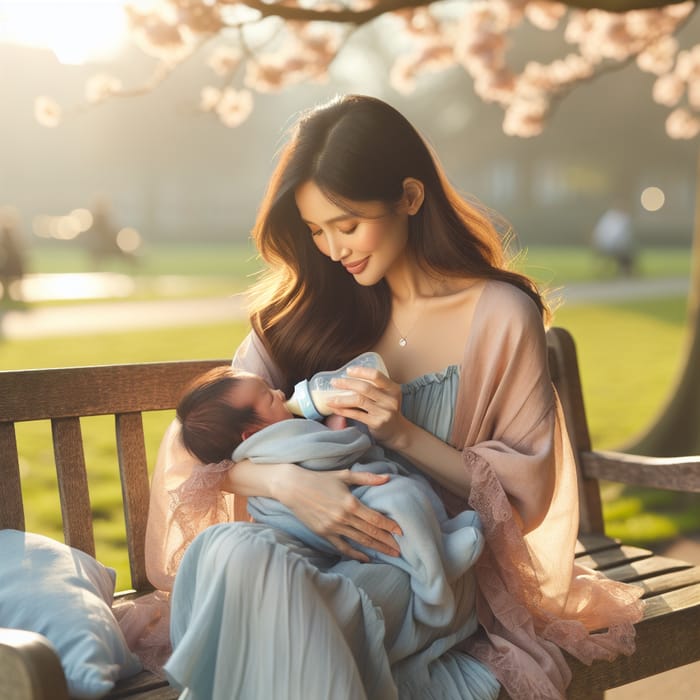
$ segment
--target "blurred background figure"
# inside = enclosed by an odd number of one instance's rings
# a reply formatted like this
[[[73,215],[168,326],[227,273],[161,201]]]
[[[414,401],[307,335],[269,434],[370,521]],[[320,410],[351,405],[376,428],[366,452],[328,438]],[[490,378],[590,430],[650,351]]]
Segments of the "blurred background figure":
[[[17,214],[9,208],[0,208],[0,301],[4,302],[11,301],[21,301],[22,297],[21,283],[25,272],[25,253],[23,244],[20,237]]]
[[[118,229],[113,222],[110,202],[106,197],[101,197],[96,200],[92,212],[92,226],[82,234],[85,240],[86,246],[93,268],[98,269],[111,259],[124,260],[130,263],[136,263],[135,254],[137,248],[124,244],[124,231],[131,231],[131,229]]]
[[[595,253],[615,264],[617,275],[631,275],[634,270],[636,254],[634,236],[631,216],[621,203],[617,202],[600,217],[593,230],[592,239],[592,245]]]

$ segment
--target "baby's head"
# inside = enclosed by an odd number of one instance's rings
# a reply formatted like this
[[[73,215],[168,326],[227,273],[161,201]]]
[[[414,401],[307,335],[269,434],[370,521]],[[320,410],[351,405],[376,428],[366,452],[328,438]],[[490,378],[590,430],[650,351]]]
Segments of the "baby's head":
[[[267,425],[293,417],[284,404],[285,396],[282,391],[273,389],[259,376],[234,369],[228,365],[212,369],[194,380],[185,390],[177,408],[177,416],[182,426],[181,433],[185,448],[203,463],[217,463],[225,459],[230,459],[233,452],[244,439]]]

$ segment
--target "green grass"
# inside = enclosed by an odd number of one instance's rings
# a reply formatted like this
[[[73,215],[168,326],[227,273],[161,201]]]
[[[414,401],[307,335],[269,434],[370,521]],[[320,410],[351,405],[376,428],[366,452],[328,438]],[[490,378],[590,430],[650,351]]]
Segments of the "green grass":
[[[124,272],[147,276],[170,275],[182,275],[198,277],[224,277],[242,280],[260,267],[256,257],[256,253],[250,242],[245,240],[226,243],[183,244],[184,243],[146,245],[136,259],[136,264],[132,265],[128,261],[116,259],[110,260],[100,265],[99,270]],[[31,249],[28,258],[28,271],[49,273],[94,271],[90,259],[86,252],[74,246],[64,247],[55,244],[35,247]]]
[[[681,367],[685,339],[686,303],[684,297],[609,304],[565,306],[555,313],[554,323],[570,330],[576,341],[587,413],[590,419],[591,439],[594,447],[604,449],[618,448],[633,438],[650,424],[669,396]]]
[[[262,265],[249,241],[239,241],[228,244],[166,245],[146,246],[134,262],[122,259],[110,259],[94,268],[86,252],[76,247],[43,246],[32,249],[28,257],[27,272],[32,274],[83,273],[96,271],[128,275],[133,280],[134,288],[130,298],[134,300],[165,298],[196,298],[222,296],[243,291],[253,282]],[[42,305],[67,302],[44,300],[35,304]],[[80,303],[87,301],[81,298]]]
[[[533,277],[544,287],[558,287],[564,284],[610,278],[614,276],[615,270],[613,265],[593,254],[590,249],[583,247],[551,246],[536,246],[523,250],[516,258],[516,268]],[[665,248],[647,247],[640,250],[635,273],[638,277],[649,278],[687,276],[690,272],[690,257],[689,250],[684,248]]]
[[[678,298],[643,302],[566,306],[558,310],[554,322],[571,330],[578,346],[584,393],[593,444],[599,448],[618,448],[649,426],[670,393],[680,367],[685,336],[685,299]],[[167,329],[0,342],[0,366],[4,369],[185,359],[230,358],[246,330],[246,323],[235,322]],[[225,294],[245,288],[258,265],[246,244],[226,246],[162,247],[145,252],[136,274],[152,287],[145,295],[163,296],[162,275],[187,281],[185,296]],[[672,538],[680,533],[700,530],[700,501],[695,497],[640,489],[630,490],[611,484],[605,486],[605,515],[608,532],[629,542],[648,544]],[[118,570],[118,587],[129,586],[124,548],[124,526],[117,514],[121,497],[116,472],[116,457],[108,447],[113,427],[108,419],[96,418],[85,421],[86,458],[93,495],[98,558]],[[21,466],[27,506],[27,529],[61,537],[55,476],[49,464],[51,452],[50,426],[41,423],[21,425],[17,436],[24,456]],[[609,274],[585,248],[532,248],[519,263],[545,285],[552,286],[604,277]],[[640,261],[640,274],[651,277],[689,274],[688,250],[646,250]],[[31,259],[34,271],[61,272],[87,271],[85,260],[74,251],[37,252]],[[169,412],[148,417],[145,426],[149,463],[153,463],[161,436],[173,415]],[[605,349],[598,340],[605,337]]]
[[[130,331],[99,334],[0,341],[0,366],[4,369],[16,369],[138,362],[195,359],[227,358],[232,356],[247,329],[247,322],[233,321],[232,322],[158,329],[151,331]]]

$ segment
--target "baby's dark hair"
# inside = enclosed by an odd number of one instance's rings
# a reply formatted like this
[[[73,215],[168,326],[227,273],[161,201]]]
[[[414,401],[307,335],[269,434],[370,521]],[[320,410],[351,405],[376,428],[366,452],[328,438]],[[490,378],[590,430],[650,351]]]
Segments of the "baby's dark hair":
[[[218,463],[225,459],[230,459],[233,452],[243,440],[242,433],[260,424],[260,418],[252,407],[236,408],[229,404],[227,397],[240,381],[240,375],[231,366],[221,366],[208,371],[191,382],[186,388],[177,406],[176,414],[181,424],[181,434],[184,445],[191,454],[205,464]]]

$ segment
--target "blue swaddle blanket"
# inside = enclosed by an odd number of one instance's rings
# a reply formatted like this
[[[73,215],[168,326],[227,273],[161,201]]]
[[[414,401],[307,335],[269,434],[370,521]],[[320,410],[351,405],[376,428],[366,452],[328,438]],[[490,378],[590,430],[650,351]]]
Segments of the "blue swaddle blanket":
[[[246,458],[259,464],[290,462],[309,469],[320,470],[348,469],[392,475],[391,479],[383,485],[352,487],[352,493],[365,505],[396,520],[404,534],[396,538],[402,552],[398,558],[385,555],[353,542],[353,546],[367,554],[372,559],[397,566],[409,574],[414,598],[412,608],[406,613],[422,624],[438,627],[450,624],[457,608],[452,584],[472,566],[483,549],[483,536],[478,515],[471,510],[449,519],[442,503],[426,479],[387,457],[379,446],[373,444],[367,435],[354,427],[332,430],[314,421],[301,419],[290,419],[273,424],[252,435],[233,452],[234,463]],[[281,529],[322,553],[340,554],[327,540],[315,534],[299,521],[287,507],[275,500],[262,497],[250,497],[248,501],[248,510],[255,521]]]

